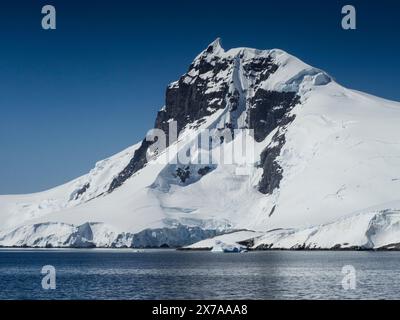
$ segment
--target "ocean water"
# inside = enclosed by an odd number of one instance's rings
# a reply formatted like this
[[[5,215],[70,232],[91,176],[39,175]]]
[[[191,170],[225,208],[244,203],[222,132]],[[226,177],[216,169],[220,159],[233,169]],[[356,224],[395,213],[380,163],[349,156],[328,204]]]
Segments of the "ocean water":
[[[276,251],[250,252],[239,254],[203,252],[186,252],[171,250],[146,250],[142,252],[126,249],[121,250],[39,249],[1,249],[0,254],[0,299],[400,299],[400,252],[294,251]],[[53,265],[56,271],[56,290],[46,290],[42,288],[42,277],[41,270],[44,265]],[[344,266],[352,266],[344,269],[352,272],[348,275],[342,273]],[[348,291],[343,288],[343,280]]]

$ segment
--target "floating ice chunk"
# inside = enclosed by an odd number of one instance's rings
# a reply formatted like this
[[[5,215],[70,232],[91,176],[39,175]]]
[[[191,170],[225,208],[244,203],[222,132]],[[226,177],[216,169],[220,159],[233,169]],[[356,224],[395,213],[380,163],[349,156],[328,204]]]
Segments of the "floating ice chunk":
[[[239,253],[247,249],[246,248],[246,247],[236,243],[232,244],[228,244],[218,240],[215,243],[215,244],[211,250],[213,252],[235,253]]]

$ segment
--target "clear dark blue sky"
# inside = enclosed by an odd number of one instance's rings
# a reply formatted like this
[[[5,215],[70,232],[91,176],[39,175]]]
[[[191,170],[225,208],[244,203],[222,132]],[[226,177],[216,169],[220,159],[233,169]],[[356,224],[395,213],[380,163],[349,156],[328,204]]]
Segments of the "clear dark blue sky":
[[[140,140],[153,125],[156,111],[163,106],[166,85],[183,74],[194,57],[218,36],[225,48],[244,46],[263,49],[280,48],[299,57],[309,64],[324,69],[343,85],[394,100],[400,100],[399,80],[400,62],[400,3],[395,0],[341,1],[333,0],[275,1],[195,0],[140,1],[15,0],[1,2],[0,7],[0,148],[0,194],[33,192],[55,186],[87,172],[96,161],[111,155]],[[340,28],[341,8],[345,4],[354,4],[357,10],[357,31],[345,31]],[[41,30],[41,6],[51,4],[57,8],[57,31]]]

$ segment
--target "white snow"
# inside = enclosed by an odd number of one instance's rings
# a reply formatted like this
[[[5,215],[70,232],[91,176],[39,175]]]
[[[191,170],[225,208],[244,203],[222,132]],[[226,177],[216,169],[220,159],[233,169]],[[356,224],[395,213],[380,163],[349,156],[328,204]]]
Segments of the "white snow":
[[[314,227],[299,229],[279,229],[268,232],[263,236],[255,239],[254,249],[262,245],[272,248],[282,248],[289,249],[303,247],[311,249],[320,248],[326,249],[337,248],[361,247],[368,249],[376,249],[386,246],[400,243],[400,210],[393,211],[388,210],[377,212],[369,212],[357,214],[326,224]]]
[[[63,185],[44,192],[24,195],[6,195],[0,196],[0,230],[20,225],[27,221],[33,221],[45,216],[80,205],[101,195],[106,192],[113,178],[128,164],[134,153],[140,144],[136,144],[107,159],[97,162],[95,166],[89,173]],[[87,183],[89,186],[86,192],[76,199],[77,193]]]
[[[210,239],[206,239],[193,244],[186,247],[188,249],[213,249],[213,251],[223,251],[224,248],[246,248],[238,243],[244,241],[251,239],[256,238],[262,235],[262,233],[251,231],[245,230],[243,231],[238,231],[226,234],[221,235]]]

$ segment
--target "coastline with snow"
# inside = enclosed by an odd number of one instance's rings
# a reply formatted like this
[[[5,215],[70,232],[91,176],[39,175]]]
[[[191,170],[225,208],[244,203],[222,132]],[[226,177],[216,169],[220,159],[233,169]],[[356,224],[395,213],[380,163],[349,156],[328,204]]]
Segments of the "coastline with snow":
[[[175,228],[147,229],[136,234],[116,232],[101,223],[87,223],[78,227],[58,223],[42,224],[22,227],[10,232],[0,233],[0,247],[41,248],[171,248],[182,250],[206,250],[219,252],[237,250],[238,252],[246,250],[400,250],[400,244],[397,240],[400,236],[400,210],[382,210],[368,213],[358,213],[331,223],[302,229],[275,229],[264,232],[247,230],[234,230],[228,231],[206,230],[196,227],[190,227],[179,225]]]

